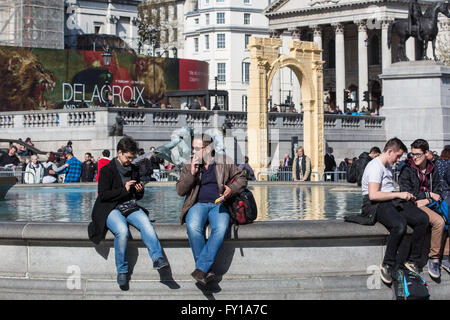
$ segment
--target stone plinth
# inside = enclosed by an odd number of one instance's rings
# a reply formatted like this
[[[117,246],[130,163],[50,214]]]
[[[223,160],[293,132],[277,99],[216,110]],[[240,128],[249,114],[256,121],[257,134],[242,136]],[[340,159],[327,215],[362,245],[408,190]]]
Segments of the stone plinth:
[[[396,136],[402,140],[408,148],[415,139],[422,138],[429,142],[431,150],[441,151],[445,145],[450,143],[450,68],[438,62],[430,61],[411,61],[395,63],[385,69],[380,77],[383,81],[383,91],[385,106],[380,110],[385,119],[385,126],[387,139]]]

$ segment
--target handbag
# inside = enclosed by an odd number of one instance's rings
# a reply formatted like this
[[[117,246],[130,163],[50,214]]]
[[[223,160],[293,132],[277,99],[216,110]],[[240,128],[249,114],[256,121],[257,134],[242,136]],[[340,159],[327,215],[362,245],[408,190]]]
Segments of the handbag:
[[[137,203],[135,199],[133,199],[128,201],[127,201],[118,205],[117,205],[116,209],[118,209],[124,217],[126,217],[132,213],[139,210],[140,208]]]
[[[448,205],[446,201],[444,200],[439,200],[433,202],[426,206],[429,208],[442,216],[445,222],[445,229],[448,230],[448,227],[450,223],[448,217]]]

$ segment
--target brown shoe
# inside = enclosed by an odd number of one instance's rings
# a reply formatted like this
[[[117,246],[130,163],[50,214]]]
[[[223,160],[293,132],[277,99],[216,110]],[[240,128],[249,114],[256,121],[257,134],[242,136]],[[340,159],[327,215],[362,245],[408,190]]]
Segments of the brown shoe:
[[[206,273],[201,270],[197,269],[195,269],[191,274],[192,277],[198,282],[203,285],[206,285],[207,283],[206,277]]]
[[[216,275],[213,271],[209,271],[206,275],[206,282],[208,283],[216,280]]]

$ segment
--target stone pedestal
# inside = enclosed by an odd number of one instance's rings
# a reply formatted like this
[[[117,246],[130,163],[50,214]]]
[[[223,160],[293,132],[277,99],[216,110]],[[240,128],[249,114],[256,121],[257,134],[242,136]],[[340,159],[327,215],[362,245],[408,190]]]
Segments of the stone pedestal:
[[[411,144],[415,139],[422,138],[429,142],[431,150],[441,152],[445,144],[450,144],[450,68],[439,62],[431,61],[396,62],[386,69],[380,77],[383,81],[384,106],[380,110],[380,114],[385,117],[386,138],[389,139],[395,136],[401,139],[409,149]]]

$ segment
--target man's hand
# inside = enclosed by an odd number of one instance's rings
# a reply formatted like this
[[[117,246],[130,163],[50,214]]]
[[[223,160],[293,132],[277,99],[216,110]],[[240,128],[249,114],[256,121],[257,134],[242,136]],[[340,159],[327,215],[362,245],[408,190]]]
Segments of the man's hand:
[[[422,200],[417,200],[416,203],[417,207],[420,207],[418,208],[422,207],[427,206],[429,203],[428,199],[420,199]]]
[[[192,175],[196,175],[199,169],[200,163],[199,159],[194,155],[192,159],[191,160],[191,173]]]
[[[440,195],[432,192],[430,192],[430,196],[434,201],[438,201],[442,199]]]
[[[399,194],[399,198],[407,201],[412,200],[416,199],[415,198],[411,193],[407,192],[400,192]]]
[[[225,190],[223,194],[220,194],[220,196],[217,200],[216,198],[215,204],[216,204],[220,203],[224,201],[229,197],[230,197],[232,192],[230,187],[226,186],[225,185]]]
[[[141,192],[144,188],[144,184],[145,183],[141,182],[137,184],[135,184],[135,188],[137,192]]]
[[[127,182],[126,181],[125,187],[127,191],[127,192],[131,192],[130,191],[131,186],[136,185],[136,180],[131,180]]]

